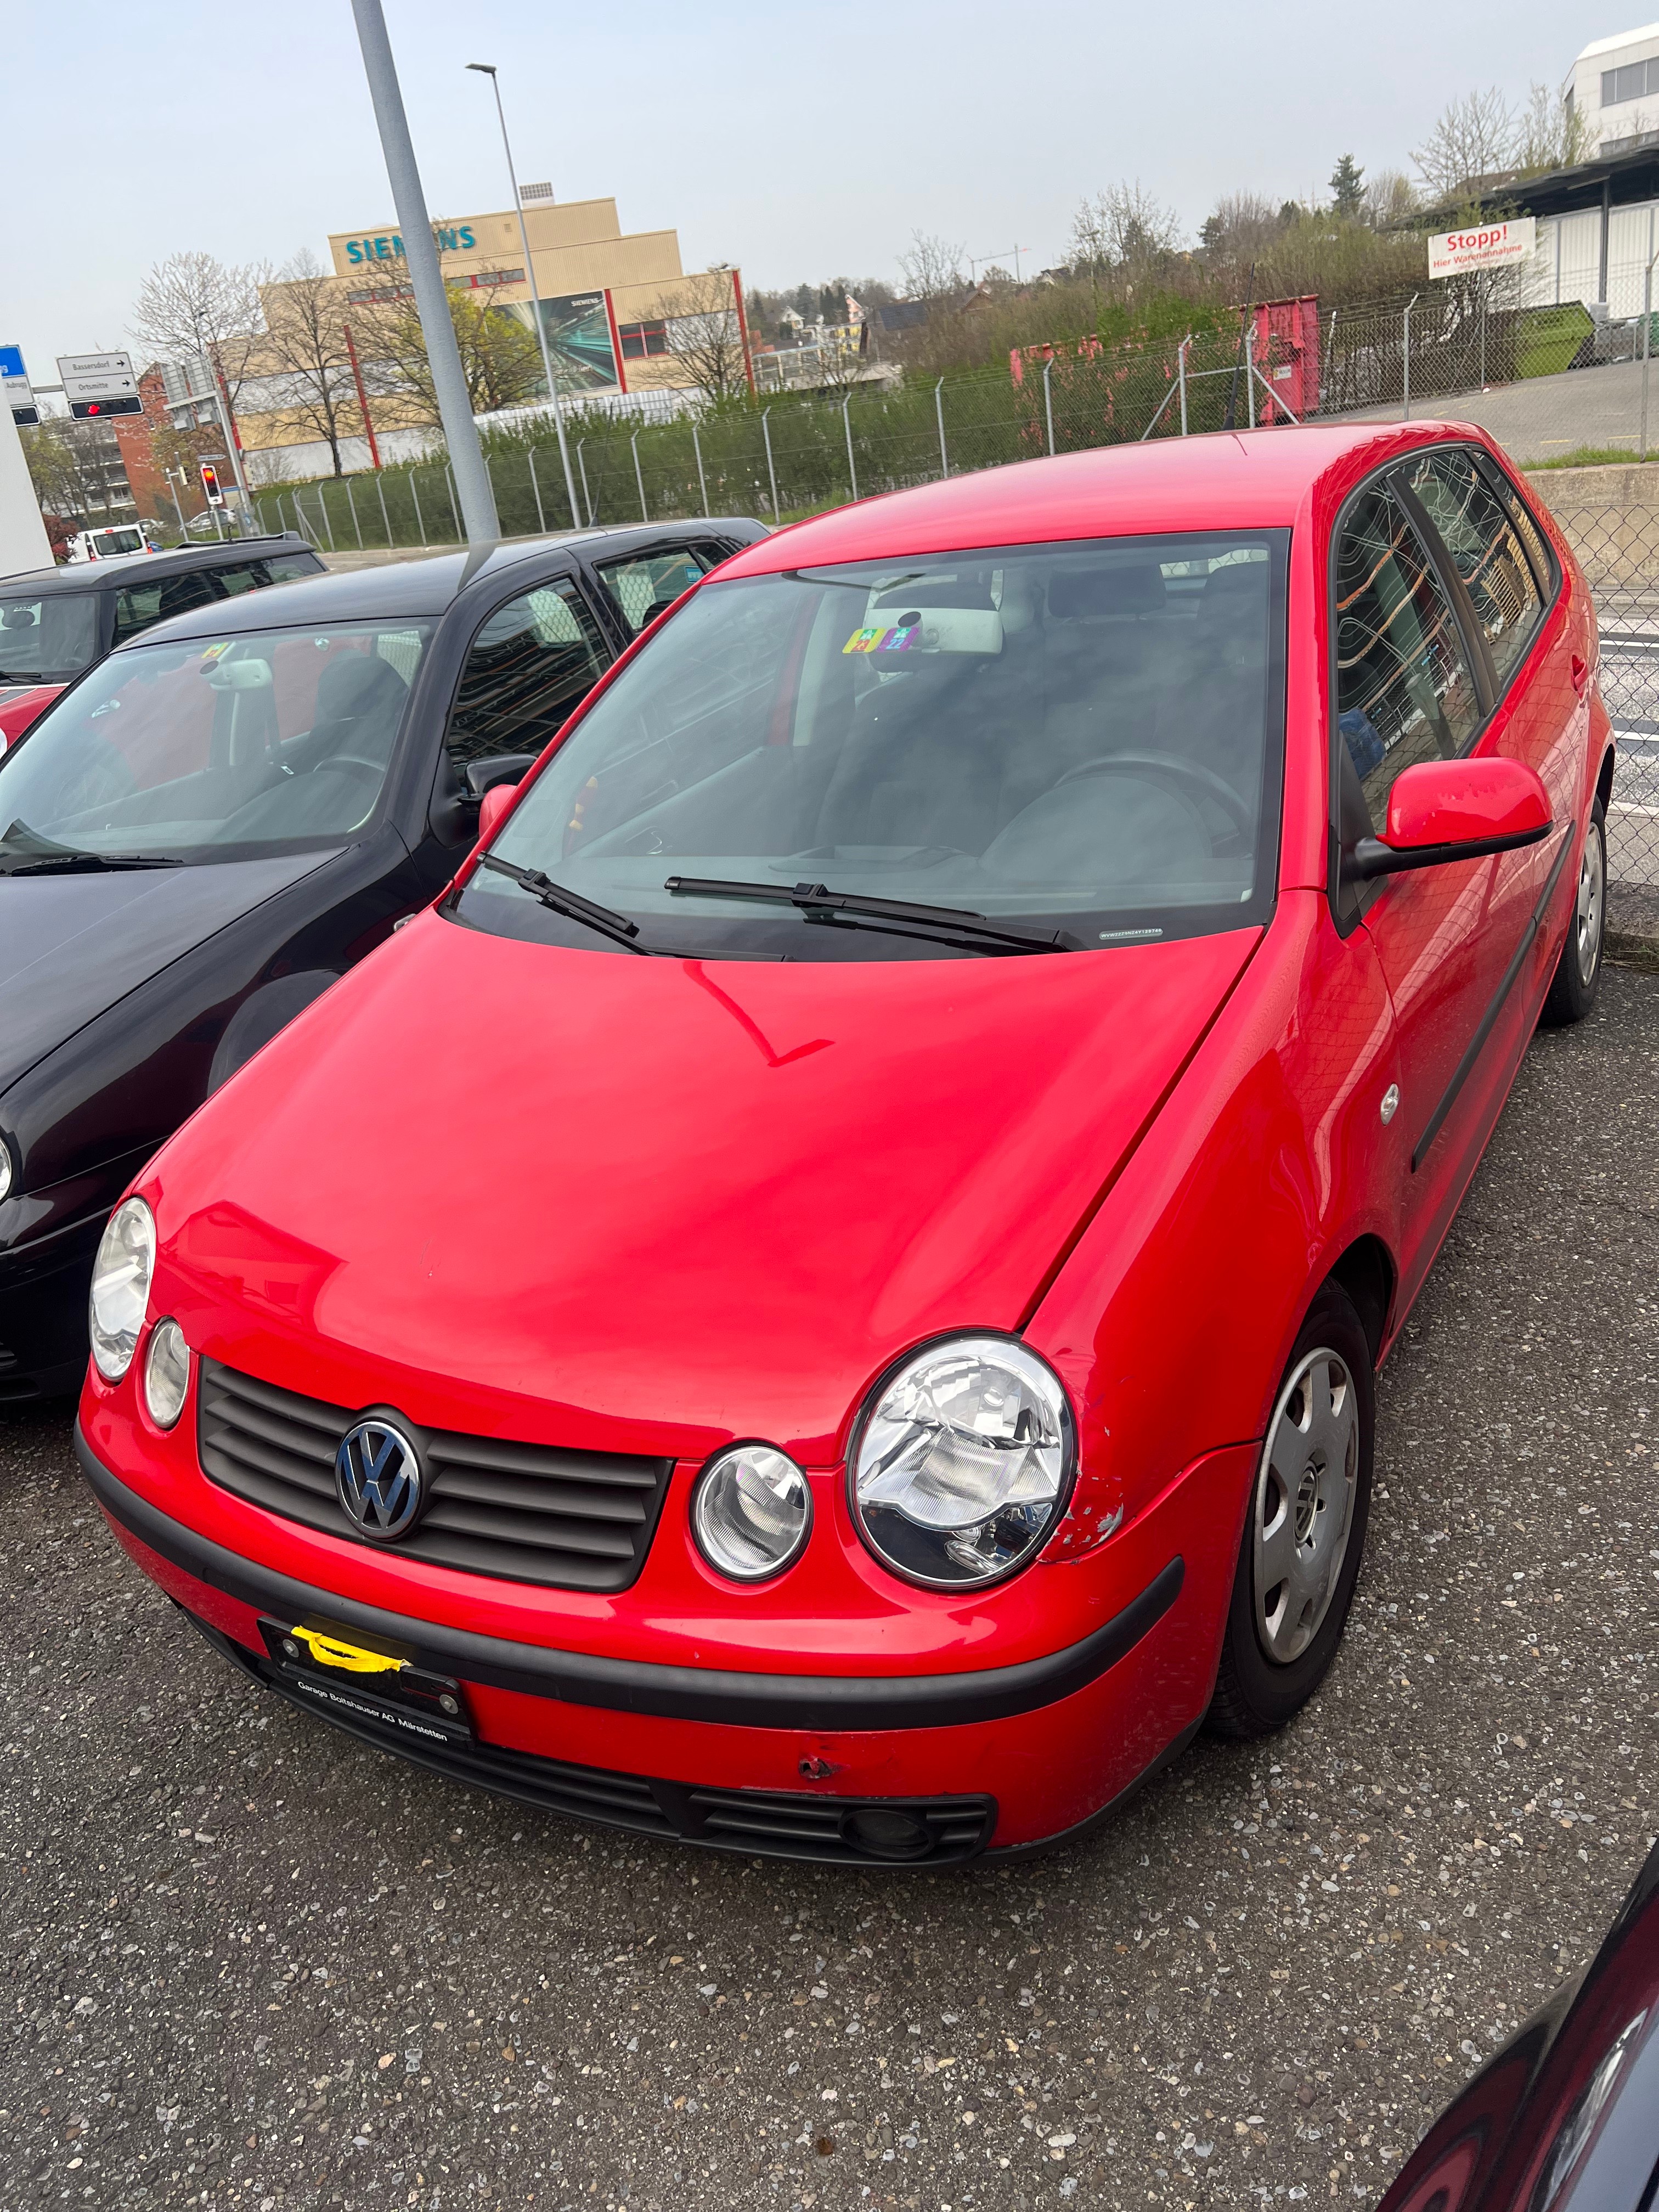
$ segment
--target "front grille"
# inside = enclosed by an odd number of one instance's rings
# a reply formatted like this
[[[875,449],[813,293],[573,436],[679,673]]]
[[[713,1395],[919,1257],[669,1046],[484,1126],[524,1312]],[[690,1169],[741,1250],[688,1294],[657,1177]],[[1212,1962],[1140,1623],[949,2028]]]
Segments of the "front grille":
[[[404,1423],[421,1453],[427,1499],[411,1532],[387,1548],[404,1557],[470,1573],[551,1587],[602,1592],[620,1591],[635,1578],[648,1548],[673,1462],[665,1459],[571,1450],[420,1428]],[[333,1473],[337,1446],[362,1414],[258,1381],[218,1363],[203,1360],[198,1389],[198,1454],[207,1478],[245,1501],[333,1536],[363,1542],[339,1503]]]
[[[320,1710],[291,1686],[269,1660],[191,1615],[204,1636],[241,1668],[306,1712],[378,1749],[393,1751],[465,1785],[482,1788],[556,1814],[611,1828],[732,1851],[741,1855],[861,1866],[933,1867],[963,1863],[984,1850],[996,1826],[997,1802],[983,1795],[930,1798],[860,1799],[701,1786],[589,1768],[486,1743],[413,1746],[408,1737]],[[921,1821],[929,1840],[927,1850],[897,1862],[864,1848],[851,1827],[853,1816],[869,1810],[904,1810]]]

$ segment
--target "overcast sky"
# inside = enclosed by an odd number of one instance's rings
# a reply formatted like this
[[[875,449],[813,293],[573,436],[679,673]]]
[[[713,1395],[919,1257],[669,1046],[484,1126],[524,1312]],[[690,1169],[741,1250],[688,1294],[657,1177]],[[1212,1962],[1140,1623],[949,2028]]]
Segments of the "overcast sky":
[[[1492,83],[1518,101],[1534,79],[1559,85],[1579,47],[1626,24],[1534,0],[1393,0],[1382,9],[1345,9],[1307,0],[1186,0],[1184,6],[916,0],[883,9],[734,0],[565,7],[538,0],[385,0],[430,213],[454,217],[509,204],[488,81],[464,71],[471,59],[499,64],[521,179],[550,180],[560,200],[614,195],[624,229],[678,227],[688,269],[731,259],[758,286],[896,271],[912,231],[941,234],[972,253],[1040,267],[1061,255],[1078,200],[1118,178],[1134,178],[1176,210],[1190,235],[1221,193],[1249,187],[1277,198],[1316,195],[1345,149],[1369,169],[1405,166],[1448,99]],[[392,210],[348,1],[127,0],[64,18],[40,4],[8,10],[3,63],[8,213],[0,267],[0,341],[19,342],[42,382],[56,354],[125,343],[131,304],[147,266],[176,250],[204,248],[228,260],[281,262],[336,230],[386,225]]]

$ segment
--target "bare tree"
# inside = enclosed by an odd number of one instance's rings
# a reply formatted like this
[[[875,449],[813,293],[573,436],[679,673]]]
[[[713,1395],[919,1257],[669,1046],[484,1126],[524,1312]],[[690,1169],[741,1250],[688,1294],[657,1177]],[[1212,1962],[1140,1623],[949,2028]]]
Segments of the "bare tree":
[[[1516,118],[1497,88],[1470,94],[1449,104],[1425,142],[1411,156],[1429,191],[1439,201],[1448,201],[1479,181],[1511,167],[1517,133]]]
[[[1587,158],[1593,149],[1594,135],[1583,116],[1545,84],[1534,82],[1516,123],[1511,154],[1512,164],[1524,174],[1538,174],[1573,165]]]
[[[1111,185],[1080,204],[1074,216],[1072,235],[1074,262],[1083,273],[1099,275],[1112,270],[1139,274],[1166,262],[1181,244],[1181,224],[1176,214],[1146,191],[1138,181]]]
[[[339,280],[324,272],[308,250],[289,261],[262,293],[268,331],[257,364],[269,377],[276,403],[329,447],[334,476],[343,475],[340,448],[343,416],[356,416],[354,386],[343,318],[343,287]]]
[[[1264,196],[1249,190],[1223,197],[1200,228],[1200,238],[1208,259],[1224,268],[1246,265],[1258,259],[1285,226],[1283,212]]]
[[[684,365],[694,382],[716,401],[737,396],[748,389],[748,371],[731,270],[717,269],[678,282],[665,303],[668,349]]]
[[[261,266],[225,264],[204,252],[178,253],[152,266],[141,288],[130,325],[142,345],[159,359],[190,368],[194,362],[204,362],[222,381],[228,406],[234,415],[259,339],[263,319],[259,289],[269,271]]]
[[[1418,194],[1408,179],[1401,170],[1387,169],[1375,172],[1365,183],[1359,218],[1371,229],[1379,231],[1402,228],[1412,223],[1418,214]]]
[[[962,266],[966,246],[918,231],[913,234],[910,247],[899,257],[899,265],[904,282],[904,296],[914,301],[930,301],[950,299],[966,289]]]
[[[47,418],[20,433],[37,501],[66,518],[89,519],[97,509],[108,518],[113,512],[108,485],[109,444],[107,425],[68,418]]]

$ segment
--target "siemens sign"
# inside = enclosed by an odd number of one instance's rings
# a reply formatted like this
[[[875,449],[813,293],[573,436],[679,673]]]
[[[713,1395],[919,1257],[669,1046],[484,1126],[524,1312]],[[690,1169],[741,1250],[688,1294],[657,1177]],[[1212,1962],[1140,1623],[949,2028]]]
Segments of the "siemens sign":
[[[404,246],[400,234],[392,234],[369,238],[347,240],[345,246],[347,259],[355,265],[378,260],[404,258]],[[453,227],[434,226],[434,238],[441,252],[447,252],[473,249],[477,241],[470,223]]]

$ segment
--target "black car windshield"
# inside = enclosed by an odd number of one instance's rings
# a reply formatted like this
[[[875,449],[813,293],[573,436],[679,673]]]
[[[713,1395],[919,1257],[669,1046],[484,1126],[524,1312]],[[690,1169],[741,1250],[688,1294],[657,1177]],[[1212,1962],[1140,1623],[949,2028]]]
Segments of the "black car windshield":
[[[1010,547],[715,581],[696,594],[579,721],[495,841],[495,856],[635,921],[642,949],[807,958],[959,957],[1020,948],[988,941],[949,945],[896,919],[787,900],[793,886],[952,909],[1082,946],[1144,942],[1231,928],[1262,918],[1273,897],[1282,751],[1285,532],[1255,532]],[[476,872],[456,908],[461,921],[517,936],[599,948],[604,941],[504,869]],[[749,887],[748,897],[697,887],[713,881]]]
[[[89,591],[82,592],[54,592],[32,597],[26,594],[0,594],[0,684],[66,683],[92,664],[100,653],[100,593]]]
[[[48,711],[0,763],[0,863],[21,850],[226,858],[231,850],[337,841],[365,824],[380,795],[430,623],[343,623],[326,632],[264,629],[188,642],[138,644],[113,654]]]

